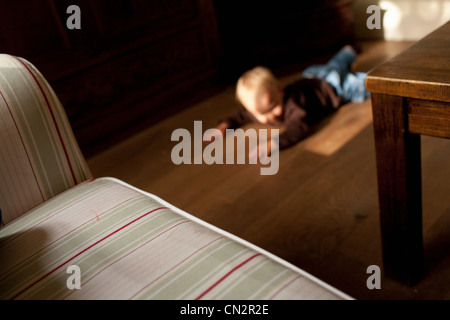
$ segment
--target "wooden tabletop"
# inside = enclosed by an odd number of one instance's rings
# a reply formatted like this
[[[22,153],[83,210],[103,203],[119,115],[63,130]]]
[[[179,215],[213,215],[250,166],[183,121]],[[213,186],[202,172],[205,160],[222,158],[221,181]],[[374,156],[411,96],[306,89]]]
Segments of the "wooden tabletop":
[[[409,48],[389,61],[377,67],[368,74],[366,81],[367,90],[373,93],[385,94],[410,98],[414,98],[450,102],[450,21],[445,24],[430,34],[414,44]]]

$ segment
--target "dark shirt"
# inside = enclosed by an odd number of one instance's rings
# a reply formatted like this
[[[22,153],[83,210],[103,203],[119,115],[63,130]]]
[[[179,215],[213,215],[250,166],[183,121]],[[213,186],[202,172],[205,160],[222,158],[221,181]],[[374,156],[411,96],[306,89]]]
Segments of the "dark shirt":
[[[276,123],[269,123],[269,124],[285,126],[285,130],[279,135],[279,148],[284,149],[293,145],[306,137],[310,126],[316,123],[335,110],[340,106],[341,100],[331,85],[324,81],[317,79],[309,79],[303,78],[287,86],[284,91],[284,102],[282,114]],[[260,123],[245,107],[241,106],[235,113],[220,121],[227,123],[229,128],[234,129],[250,123]]]

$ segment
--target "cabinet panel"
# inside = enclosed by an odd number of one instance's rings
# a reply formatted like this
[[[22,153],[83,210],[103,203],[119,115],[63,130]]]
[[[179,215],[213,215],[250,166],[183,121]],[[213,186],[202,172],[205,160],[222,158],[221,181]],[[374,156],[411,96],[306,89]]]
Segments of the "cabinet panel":
[[[60,27],[61,21],[54,7],[50,2],[39,0],[19,0],[15,1],[2,1],[0,4],[0,19],[1,23],[0,34],[2,41],[3,51],[20,56],[35,57],[49,52],[65,50],[65,43],[63,37],[60,32]]]
[[[133,133],[140,128],[176,111],[183,105],[183,97],[191,88],[213,76],[218,69],[220,49],[214,8],[210,0],[95,0],[19,0],[0,3],[0,49],[4,52],[24,57],[37,66],[51,84],[65,107],[76,136],[84,153],[91,155]],[[66,12],[69,5],[78,5],[81,11],[81,30],[69,30],[66,26],[66,20],[71,15]]]
[[[214,70],[209,62],[208,56],[204,49],[205,45],[199,27],[195,27],[139,49],[79,73],[75,76],[56,81],[53,85],[65,107],[72,124],[76,131],[80,144],[93,148],[95,143],[101,144],[103,140],[116,135],[119,127],[126,131],[126,126],[134,126],[146,122],[150,123],[153,115],[165,113],[171,114],[171,104],[179,102],[172,97],[164,103],[156,102],[165,92],[186,89],[209,75]]]

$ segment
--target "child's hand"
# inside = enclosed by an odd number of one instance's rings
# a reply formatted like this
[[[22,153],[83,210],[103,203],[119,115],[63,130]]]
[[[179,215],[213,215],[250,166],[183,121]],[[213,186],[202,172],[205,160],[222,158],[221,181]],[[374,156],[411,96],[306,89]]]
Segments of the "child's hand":
[[[215,130],[209,130],[211,131],[206,131],[203,136],[203,141],[207,144],[208,144],[216,140],[217,139],[221,139],[223,135],[219,131]]]
[[[252,163],[252,162],[257,163],[257,162],[259,158],[260,162],[264,164],[268,162],[271,155],[271,154],[278,151],[278,147],[274,140],[270,139],[268,140],[260,143],[251,150],[249,152],[249,162]]]
[[[203,141],[207,144],[208,144],[216,140],[217,139],[222,139],[225,135],[227,127],[228,127],[226,123],[221,123],[215,128],[219,130],[210,130],[205,132],[203,137]]]

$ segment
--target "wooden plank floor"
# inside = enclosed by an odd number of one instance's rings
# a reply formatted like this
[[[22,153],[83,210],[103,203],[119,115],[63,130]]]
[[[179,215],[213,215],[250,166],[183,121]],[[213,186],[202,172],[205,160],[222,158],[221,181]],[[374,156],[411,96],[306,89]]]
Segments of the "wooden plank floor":
[[[357,299],[450,299],[450,165],[450,140],[423,137],[423,154],[424,240],[427,270],[426,278],[414,287],[408,287],[382,275],[381,289],[369,290],[366,285],[368,265],[379,265],[382,269],[374,143],[370,100],[345,105],[325,121],[313,135],[295,146],[280,153],[279,172],[272,176],[260,176],[260,165],[174,165],[171,160],[171,150],[177,144],[169,139],[174,129],[185,128],[193,133],[193,121],[203,120],[203,130],[214,126],[217,120],[235,109],[234,88],[228,87],[219,93],[89,159],[88,163],[95,177],[113,176],[163,198],[183,210],[255,244],[300,267]],[[406,48],[410,43],[373,42],[362,44],[362,50],[354,70],[367,71]],[[287,83],[299,76],[297,72],[281,79]]]

